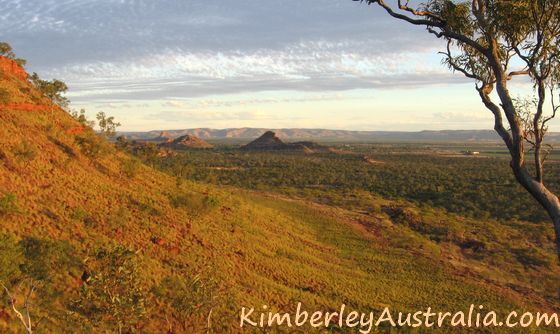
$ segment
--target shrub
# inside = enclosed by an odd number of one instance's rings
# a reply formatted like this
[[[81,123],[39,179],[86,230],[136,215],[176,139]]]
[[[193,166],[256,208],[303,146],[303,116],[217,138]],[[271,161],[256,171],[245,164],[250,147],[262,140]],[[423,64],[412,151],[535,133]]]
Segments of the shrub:
[[[74,256],[74,252],[66,242],[52,241],[28,237],[18,242],[12,235],[0,234],[0,280],[2,291],[0,295],[7,294],[10,298],[3,299],[15,313],[22,314],[27,318],[29,322],[22,321],[27,333],[36,328],[36,321],[31,322],[31,317],[41,319],[47,317],[51,318],[56,312],[52,307],[60,296],[60,291],[51,279],[52,274],[71,271],[77,267],[78,262]],[[34,305],[31,313],[28,305]],[[40,289],[40,295],[35,292]]]
[[[74,208],[71,214],[70,218],[77,221],[84,222],[90,218],[90,217],[89,213],[82,208],[80,207],[76,207],[78,208]]]
[[[511,250],[516,258],[523,266],[533,268],[541,267],[550,268],[551,266],[551,262],[549,258],[544,257],[539,253],[537,249],[518,248]]]
[[[223,292],[217,279],[198,273],[188,272],[181,276],[171,276],[165,277],[161,283],[154,289],[154,294],[161,300],[169,304],[178,314],[177,318],[182,320],[183,329],[187,332],[208,332],[211,328],[193,328],[191,322],[200,323],[205,323],[205,320],[213,310],[221,301]],[[196,318],[198,321],[191,321]]]
[[[0,197],[0,217],[6,216],[12,214],[17,213],[19,210],[16,203],[17,203],[17,196],[12,193],[8,193]]]
[[[114,209],[107,218],[107,226],[111,228],[114,232],[121,228],[127,223],[132,221],[133,217],[130,211],[125,205],[120,205]]]
[[[190,196],[187,194],[175,193],[173,193],[168,195],[170,203],[174,208],[184,207],[188,206],[188,204],[190,200]]]
[[[44,282],[49,280],[55,270],[60,270],[61,267],[69,268],[74,267],[79,263],[74,255],[74,251],[70,245],[65,241],[54,241],[30,237],[26,237],[18,242],[13,235],[4,234],[0,234],[0,281],[7,281],[11,279],[21,280],[27,278]]]
[[[32,161],[37,155],[37,149],[27,141],[23,141],[15,150],[14,153],[17,157],[25,161]]]
[[[70,308],[98,326],[111,325],[118,333],[127,332],[133,332],[133,328],[146,314],[147,295],[142,286],[140,279],[142,277],[141,268],[137,254],[133,251],[121,246],[108,249],[98,249],[88,263],[86,284],[83,285],[78,297],[71,303]]]
[[[215,195],[207,195],[204,199],[204,204],[209,208],[216,208],[216,207],[220,206],[221,201],[219,197]]]
[[[161,212],[151,204],[149,203],[144,202],[140,200],[135,199],[133,196],[129,196],[128,200],[131,205],[137,208],[144,213],[146,213],[150,215],[161,215]]]
[[[20,248],[16,239],[13,235],[5,234],[0,234],[0,282],[3,284],[8,284],[12,280],[18,276],[20,272],[19,268],[22,256]]]
[[[77,261],[73,254],[75,254],[71,246],[66,241],[53,241],[31,237],[27,237],[20,241],[20,245],[25,261],[20,267],[22,272],[28,277],[42,281],[49,281],[54,271],[63,267],[67,267],[75,265]]]
[[[132,158],[134,159],[128,159],[123,162],[121,167],[121,171],[126,177],[131,178],[135,177],[137,174],[141,166],[141,162],[137,159]]]
[[[154,143],[147,143],[135,144],[133,143],[130,151],[145,163],[153,167],[155,166],[159,159],[159,155],[160,151],[159,147]]]
[[[110,150],[107,144],[101,139],[92,131],[87,131],[82,134],[75,137],[76,142],[79,146],[83,154],[90,158],[96,158],[107,154]]]
[[[220,200],[217,196],[213,195],[206,195],[195,193],[184,193],[177,191],[168,195],[171,205],[176,208],[184,208],[192,213],[201,214],[205,214],[215,208],[219,206]]]
[[[4,88],[0,88],[0,104],[6,104],[10,102],[10,95],[8,91]]]

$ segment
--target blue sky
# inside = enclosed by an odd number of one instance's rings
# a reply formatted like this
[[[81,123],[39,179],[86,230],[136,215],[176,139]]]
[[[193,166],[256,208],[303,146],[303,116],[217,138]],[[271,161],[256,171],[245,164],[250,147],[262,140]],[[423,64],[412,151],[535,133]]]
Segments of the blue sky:
[[[69,97],[74,108],[86,108],[90,116],[101,110],[116,117],[123,125],[122,130],[143,130],[203,127],[221,128],[234,127],[313,127],[368,130],[492,129],[492,119],[478,99],[472,83],[457,74],[452,74],[441,65],[437,51],[443,45],[423,30],[391,19],[377,7],[344,0],[15,0],[0,0],[0,39],[9,42],[20,56],[28,60],[28,70],[38,72],[42,77],[64,79],[70,87]]]

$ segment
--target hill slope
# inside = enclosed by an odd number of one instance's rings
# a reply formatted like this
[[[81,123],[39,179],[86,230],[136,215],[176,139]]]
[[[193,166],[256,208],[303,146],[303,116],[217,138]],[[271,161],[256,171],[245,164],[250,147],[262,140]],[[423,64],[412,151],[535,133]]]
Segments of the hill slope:
[[[179,149],[199,149],[212,148],[212,145],[197,137],[190,135],[184,135],[172,140],[169,140],[159,145],[159,146]]]
[[[249,150],[285,150],[290,149],[290,146],[282,141],[275,133],[271,131],[267,131],[262,135],[258,138],[243,146],[242,149]]]
[[[558,275],[558,266],[527,268],[511,257],[501,243],[492,246],[492,251],[506,259],[496,265],[464,256],[456,245],[432,241],[429,233],[401,222],[415,221],[406,215],[401,217],[382,208],[392,203],[372,198],[372,212],[365,214],[257,193],[249,193],[189,182],[183,183],[140,164],[80,124],[61,109],[52,105],[27,82],[3,70],[0,74],[0,86],[9,93],[9,100],[0,106],[0,238],[0,264],[19,263],[18,277],[9,277],[12,273],[0,270],[0,279],[14,292],[25,277],[39,278],[42,282],[33,300],[32,319],[41,319],[37,332],[52,333],[117,332],[118,328],[147,333],[199,333],[209,328],[214,333],[237,333],[240,307],[268,305],[273,309],[292,311],[300,300],[307,310],[337,310],[341,304],[365,312],[382,310],[387,304],[396,310],[411,311],[428,307],[443,310],[466,310],[471,303],[485,305],[498,311],[513,309],[548,311],[559,308],[549,289]],[[21,327],[9,306],[3,303],[0,307],[0,333],[20,333]],[[529,233],[513,230],[503,237],[528,245],[546,254],[545,242]],[[493,230],[482,222],[454,225],[458,234],[479,234],[492,237]],[[128,257],[122,258],[119,246],[126,247],[138,265],[129,267]],[[437,213],[436,222],[456,218]],[[125,308],[129,296],[136,308]],[[108,298],[106,291],[117,294],[123,298]],[[22,253],[12,252],[16,244],[22,247]],[[121,307],[127,310],[124,320],[120,314]],[[140,299],[145,307],[139,311]]]

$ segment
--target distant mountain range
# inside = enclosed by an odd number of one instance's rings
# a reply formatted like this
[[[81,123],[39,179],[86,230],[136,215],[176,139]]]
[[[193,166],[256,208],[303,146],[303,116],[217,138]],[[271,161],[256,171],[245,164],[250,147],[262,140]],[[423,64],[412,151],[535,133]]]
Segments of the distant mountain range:
[[[235,128],[223,129],[195,128],[193,129],[171,130],[162,130],[142,132],[121,132],[120,135],[126,135],[129,139],[144,140],[152,140],[161,136],[162,132],[171,138],[175,138],[186,135],[195,136],[202,139],[238,139],[249,140],[257,138],[261,136],[268,131],[272,131],[279,137],[285,140],[302,140],[306,139],[321,140],[373,141],[500,141],[498,135],[492,130],[451,130],[410,132],[398,131],[361,131],[293,128],[283,129],[251,128]],[[560,142],[560,132],[548,133],[548,140],[552,142]]]

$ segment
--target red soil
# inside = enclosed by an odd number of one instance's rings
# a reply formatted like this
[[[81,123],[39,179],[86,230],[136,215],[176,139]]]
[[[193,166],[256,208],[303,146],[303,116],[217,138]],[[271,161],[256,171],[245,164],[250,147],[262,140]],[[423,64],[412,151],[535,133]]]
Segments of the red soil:
[[[48,110],[53,106],[45,105],[40,105],[28,103],[10,103],[8,104],[0,104],[0,110],[4,110],[25,111],[29,112],[33,111],[37,111]]]
[[[85,130],[85,128],[83,127],[73,127],[66,130],[66,133],[72,135],[77,135],[82,134]]]

